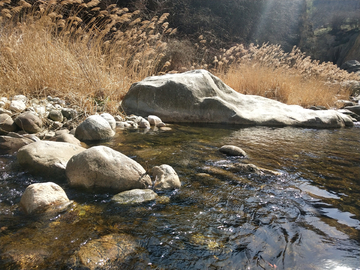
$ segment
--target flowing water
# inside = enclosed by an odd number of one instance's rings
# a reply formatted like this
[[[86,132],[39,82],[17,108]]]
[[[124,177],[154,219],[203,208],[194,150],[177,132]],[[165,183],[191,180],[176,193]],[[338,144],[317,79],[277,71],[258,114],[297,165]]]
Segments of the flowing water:
[[[23,214],[17,206],[23,193],[28,184],[52,180],[33,176],[21,170],[14,156],[0,156],[0,269],[85,269],[71,259],[80,247],[92,240],[110,234],[119,233],[133,236],[140,246],[137,253],[118,264],[114,262],[100,269],[331,269],[339,270],[360,269],[360,127],[327,130],[292,128],[205,126],[173,125],[171,131],[159,131],[119,130],[113,140],[102,143],[133,158],[149,171],[154,165],[169,164],[177,171],[182,183],[182,189],[158,193],[171,199],[167,202],[160,200],[132,206],[121,206],[110,203],[112,194],[87,193],[68,187],[66,183],[60,183],[70,199],[76,201],[71,208],[59,214],[47,214],[29,217]],[[232,173],[227,168],[228,164],[239,163],[250,163],[282,173],[278,176]],[[224,144],[232,144],[240,147],[248,153],[248,159],[226,157],[217,150]]]

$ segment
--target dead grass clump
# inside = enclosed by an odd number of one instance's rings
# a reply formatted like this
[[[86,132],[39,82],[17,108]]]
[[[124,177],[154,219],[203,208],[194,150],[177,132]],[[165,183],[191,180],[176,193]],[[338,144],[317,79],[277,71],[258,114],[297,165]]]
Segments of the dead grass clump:
[[[132,83],[156,73],[167,46],[164,37],[175,30],[169,32],[168,25],[165,21],[168,14],[145,21],[140,18],[138,11],[130,13],[127,8],[119,9],[114,5],[110,5],[104,8],[99,8],[100,1],[94,0],[85,4],[82,0],[46,1],[36,1],[32,5],[22,0],[15,6],[10,0],[2,0],[0,4],[1,21],[0,40],[0,95],[8,97],[17,94],[23,94],[29,97],[37,97],[41,98],[50,95],[63,98],[69,103],[80,106],[87,113],[93,113],[98,110],[113,112],[117,111],[117,105],[129,88]]]
[[[330,63],[319,63],[319,61],[312,60],[303,53],[296,47],[289,53],[285,53],[279,45],[271,45],[265,44],[261,46],[256,46],[252,44],[247,48],[242,45],[235,46],[227,50],[222,50],[222,54],[214,57],[213,63],[215,67],[214,72],[227,84],[240,93],[248,94],[259,95],[275,99],[288,104],[297,104],[305,107],[309,107],[313,105],[331,107],[337,99],[345,99],[349,98],[349,93],[348,89],[341,88],[340,82],[347,80],[356,79],[356,75],[347,73],[347,72]]]

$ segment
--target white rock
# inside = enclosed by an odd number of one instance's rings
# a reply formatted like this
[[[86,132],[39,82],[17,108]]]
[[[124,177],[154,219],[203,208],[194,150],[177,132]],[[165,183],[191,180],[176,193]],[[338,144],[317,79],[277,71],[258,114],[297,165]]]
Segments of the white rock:
[[[166,164],[162,164],[164,165],[153,167],[152,171],[154,179],[155,179],[154,188],[157,189],[176,189],[181,187],[181,183],[179,178],[175,170],[170,166]]]
[[[12,101],[16,101],[14,100],[18,101],[22,101],[24,103],[28,102],[27,101],[27,97],[23,95],[15,95],[12,99]]]
[[[38,212],[46,210],[48,207],[52,206],[61,205],[65,203],[70,202],[64,190],[60,186],[56,184],[51,182],[45,183],[39,183],[33,184],[27,187],[25,191],[20,200],[20,205],[28,215],[34,212]]]
[[[144,128],[148,129],[150,128],[150,124],[146,119],[142,118],[138,123],[138,125],[140,128]]]
[[[108,113],[104,113],[99,116],[103,117],[107,122],[108,120],[108,122],[113,130],[117,129],[116,128],[116,121],[114,117],[110,114]]]
[[[9,109],[14,112],[22,112],[26,109],[26,105],[23,101],[19,100],[12,100],[10,104],[10,105]]]
[[[158,126],[160,126],[158,125],[163,123],[161,119],[157,116],[153,115],[149,115],[147,118],[150,124],[151,125]]]

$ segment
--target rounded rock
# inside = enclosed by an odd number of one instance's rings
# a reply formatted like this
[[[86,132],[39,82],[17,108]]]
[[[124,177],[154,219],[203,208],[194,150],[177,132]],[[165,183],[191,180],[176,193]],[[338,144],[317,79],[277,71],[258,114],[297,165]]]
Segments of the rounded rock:
[[[219,150],[220,152],[230,156],[237,156],[246,157],[247,155],[245,151],[238,147],[233,145],[223,145]]]
[[[138,163],[125,155],[106,146],[94,146],[72,157],[67,164],[66,169],[66,173],[70,186],[80,187],[88,189],[98,188],[117,192],[134,189],[144,189],[151,185],[151,179],[146,173],[145,169]]]
[[[90,116],[77,127],[75,133],[75,137],[82,141],[102,140],[106,140],[112,138],[115,134],[114,130],[112,128],[109,123],[109,122],[99,115],[93,115],[91,116]]]
[[[56,184],[51,182],[46,183],[39,183],[33,184],[27,187],[25,191],[20,200],[20,205],[24,211],[28,214],[33,214],[31,213],[43,211],[50,206],[61,205],[70,202],[65,192],[61,187]]]
[[[159,124],[163,123],[161,119],[157,116],[153,115],[149,115],[147,118],[150,124],[150,125],[159,126]]]
[[[26,109],[26,105],[23,101],[19,100],[12,100],[10,104],[10,105],[9,109],[14,112],[22,112]]]
[[[153,200],[155,200],[158,196],[153,190],[149,189],[132,189],[134,190],[130,190],[119,193],[113,196],[111,200],[116,203],[121,204],[130,204],[141,203]]]
[[[164,164],[162,165],[153,167],[152,172],[155,179],[154,188],[157,189],[176,189],[181,187],[181,183],[179,178],[176,172],[170,165]]]
[[[12,132],[16,131],[17,127],[12,118],[7,114],[0,114],[0,134],[7,134],[8,132]]]
[[[36,133],[41,131],[42,129],[43,122],[42,121],[38,116],[31,112],[24,112],[17,117],[15,118],[15,122],[18,127],[28,133]]]
[[[138,123],[138,125],[140,128],[144,128],[148,129],[150,128],[150,124],[147,119],[142,118]]]
[[[63,121],[63,116],[61,110],[54,109],[50,111],[48,116],[51,120],[61,122]]]
[[[104,113],[100,115],[102,117],[108,122],[113,130],[115,130],[116,126],[116,122],[115,118],[110,114],[108,113]]]
[[[17,159],[20,165],[27,169],[32,173],[42,175],[48,177],[52,177],[58,179],[66,179],[65,170],[67,163],[72,156],[77,154],[85,150],[85,148],[72,144],[63,142],[43,141],[38,141],[25,146],[19,149],[17,156]]]

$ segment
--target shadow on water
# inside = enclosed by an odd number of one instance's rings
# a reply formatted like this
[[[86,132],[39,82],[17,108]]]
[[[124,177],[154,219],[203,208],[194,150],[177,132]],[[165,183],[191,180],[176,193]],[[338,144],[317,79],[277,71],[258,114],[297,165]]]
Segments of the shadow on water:
[[[127,269],[360,269],[360,128],[324,130],[310,129],[253,127],[243,128],[216,126],[173,125],[171,131],[119,130],[113,140],[102,143],[133,158],[149,171],[154,165],[169,164],[177,171],[182,183],[181,189],[160,194],[171,198],[169,202],[158,201],[132,206],[121,206],[110,203],[111,194],[86,193],[69,188],[65,182],[61,184],[70,199],[75,201],[71,209],[59,214],[49,214],[30,218],[20,212],[17,205],[24,190],[31,183],[52,180],[33,177],[19,168],[13,156],[0,156],[0,269],[7,269],[62,269],[83,269],[73,261],[73,257],[80,247],[92,240],[109,234],[124,233],[135,237],[141,248],[124,262],[115,262],[103,269],[115,269],[120,266]],[[264,168],[280,172],[280,176],[230,172],[227,165],[237,163],[251,163]],[[238,145],[248,153],[248,159],[226,157],[217,150],[224,144]]]

